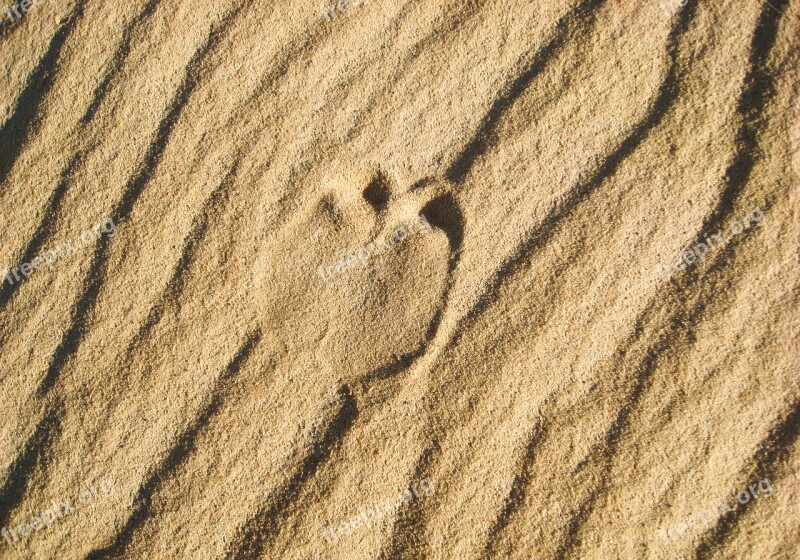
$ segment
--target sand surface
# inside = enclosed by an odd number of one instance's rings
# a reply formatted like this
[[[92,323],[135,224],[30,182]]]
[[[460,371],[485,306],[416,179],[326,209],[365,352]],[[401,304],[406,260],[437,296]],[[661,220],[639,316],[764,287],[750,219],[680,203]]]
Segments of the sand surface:
[[[795,0],[373,0],[318,4],[313,0],[36,0],[21,7],[5,0],[0,44],[0,268],[6,273],[0,292],[0,558],[99,559],[794,559],[800,558],[800,79],[800,4]]]

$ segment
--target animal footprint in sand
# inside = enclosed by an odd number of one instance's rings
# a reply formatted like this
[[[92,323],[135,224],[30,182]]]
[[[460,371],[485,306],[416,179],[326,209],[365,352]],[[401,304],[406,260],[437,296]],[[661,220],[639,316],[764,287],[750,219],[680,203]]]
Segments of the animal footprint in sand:
[[[295,219],[285,230],[280,242],[292,247],[295,258],[284,266],[271,266],[266,283],[270,300],[264,315],[281,330],[289,328],[292,347],[313,347],[319,366],[333,368],[338,376],[348,379],[360,378],[381,366],[420,347],[430,335],[435,319],[440,314],[462,233],[461,215],[447,182],[442,179],[427,179],[402,190],[382,173],[353,171],[330,179],[314,205]],[[316,324],[312,333],[307,327],[310,323]],[[308,314],[313,314],[315,321],[307,321]]]

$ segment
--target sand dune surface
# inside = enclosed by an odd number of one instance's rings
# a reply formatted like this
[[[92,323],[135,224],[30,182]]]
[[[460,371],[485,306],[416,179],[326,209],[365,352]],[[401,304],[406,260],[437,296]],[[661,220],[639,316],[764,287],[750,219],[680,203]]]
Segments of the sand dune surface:
[[[0,293],[0,558],[119,559],[791,559],[800,558],[800,323],[800,63],[800,4],[793,0],[553,0],[424,0],[255,1],[251,0],[5,0],[0,40],[0,261],[4,275]]]

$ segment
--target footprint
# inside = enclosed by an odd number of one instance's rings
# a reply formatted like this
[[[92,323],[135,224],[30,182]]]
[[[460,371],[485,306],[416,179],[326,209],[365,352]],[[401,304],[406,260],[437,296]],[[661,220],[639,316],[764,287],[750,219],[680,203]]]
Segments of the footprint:
[[[376,211],[380,212],[386,208],[391,198],[391,190],[387,180],[381,173],[376,173],[363,191],[363,197]]]
[[[432,178],[405,187],[400,186],[379,170],[354,169],[345,173],[328,177],[316,202],[304,213],[299,214],[278,240],[291,254],[285,262],[262,266],[268,270],[262,292],[266,295],[262,316],[274,330],[285,333],[286,342],[301,351],[313,348],[315,367],[326,368],[338,380],[348,383],[359,379],[424,345],[441,310],[463,235],[463,220],[446,179]],[[278,251],[265,251],[270,254],[282,254]]]

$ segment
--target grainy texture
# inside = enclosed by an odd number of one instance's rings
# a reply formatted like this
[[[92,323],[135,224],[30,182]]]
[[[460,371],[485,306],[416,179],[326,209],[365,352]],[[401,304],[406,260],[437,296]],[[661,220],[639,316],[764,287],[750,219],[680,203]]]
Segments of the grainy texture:
[[[800,3],[777,0],[552,0],[370,0],[319,6],[312,0],[39,0],[18,18],[5,14],[0,35],[0,263],[9,269],[0,289],[0,558],[289,559],[800,558],[800,376],[800,229],[798,191],[800,176]]]

